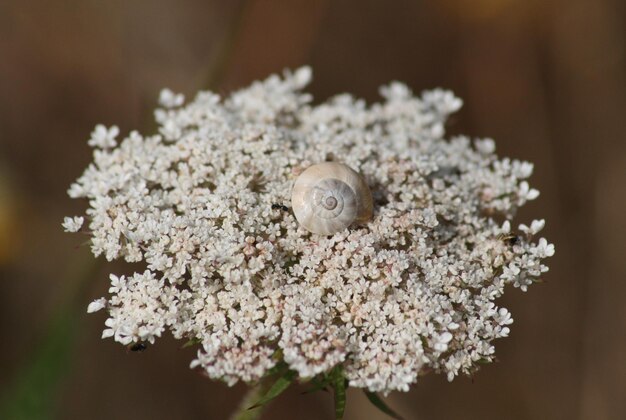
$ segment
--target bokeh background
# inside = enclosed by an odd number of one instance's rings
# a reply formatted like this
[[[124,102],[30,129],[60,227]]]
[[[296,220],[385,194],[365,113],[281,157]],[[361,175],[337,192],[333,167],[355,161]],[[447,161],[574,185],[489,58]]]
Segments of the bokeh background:
[[[0,322],[0,413],[7,418],[112,419],[225,419],[246,390],[214,383],[187,368],[195,352],[166,337],[143,353],[130,353],[111,340],[100,340],[105,314],[86,315],[86,304],[106,293],[109,272],[124,273],[134,268],[115,264],[94,264],[82,237],[62,233],[62,216],[82,213],[85,204],[68,199],[65,191],[91,160],[86,141],[96,123],[118,124],[123,132],[153,129],[152,112],[159,90],[165,86],[192,96],[196,90],[209,88],[224,93],[275,72],[309,63],[315,71],[311,91],[318,102],[336,93],[349,92],[376,101],[378,86],[394,79],[404,81],[416,91],[439,86],[453,89],[466,103],[450,123],[449,132],[496,138],[499,155],[529,160],[537,165],[531,184],[543,194],[519,213],[518,222],[547,218],[545,234],[557,247],[544,282],[524,293],[511,289],[500,302],[514,313],[512,336],[496,343],[499,362],[485,367],[472,378],[461,377],[449,385],[443,376],[428,375],[408,393],[391,394],[387,402],[408,419],[626,419],[626,3],[622,0],[415,0],[411,1],[215,0],[85,0],[41,1],[1,0],[0,5]],[[293,388],[267,410],[265,419],[332,419],[332,395],[324,393],[300,395],[302,388]],[[358,391],[349,392],[346,419],[385,419]]]

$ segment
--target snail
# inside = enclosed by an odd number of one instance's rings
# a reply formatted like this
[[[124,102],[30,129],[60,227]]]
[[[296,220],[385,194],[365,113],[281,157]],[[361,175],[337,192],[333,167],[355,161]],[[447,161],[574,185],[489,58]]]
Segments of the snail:
[[[304,228],[313,233],[323,235],[331,235],[345,229],[353,223],[365,222],[372,217],[373,209],[372,195],[365,181],[358,173],[348,166],[340,163],[332,162],[326,162],[308,167],[296,180],[293,188],[291,202],[296,219]]]

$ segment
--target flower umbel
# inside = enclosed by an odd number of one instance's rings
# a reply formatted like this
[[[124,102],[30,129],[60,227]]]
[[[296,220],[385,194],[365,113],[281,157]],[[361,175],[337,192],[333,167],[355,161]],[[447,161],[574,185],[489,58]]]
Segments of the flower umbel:
[[[384,101],[371,105],[345,94],[313,107],[310,95],[301,91],[312,75],[307,67],[281,77],[272,76],[224,99],[210,92],[201,92],[185,106],[182,96],[164,90],[156,116],[160,133],[146,137],[134,131],[116,145],[117,128],[96,127],[89,144],[94,145],[94,162],[68,191],[71,197],[89,199],[87,217],[93,255],[146,263],[145,272],[111,277],[110,296],[91,303],[89,312],[106,308],[109,314],[103,335],[124,344],[153,341],[167,330],[177,338],[202,343],[192,366],[230,384],[257,381],[281,363],[301,381],[340,372],[350,385],[372,392],[407,391],[420,375],[433,370],[453,377],[474,372],[478,364],[494,360],[493,339],[510,335],[511,314],[494,303],[509,283],[524,290],[548,270],[541,260],[554,254],[554,246],[536,236],[545,223],[538,220],[512,233],[510,221],[519,207],[540,194],[526,182],[533,168],[530,163],[496,157],[493,139],[472,141],[463,135],[445,139],[444,122],[462,103],[448,91],[434,90],[417,97],[404,85],[396,82],[381,89]],[[299,226],[289,206],[294,179],[308,166],[327,161],[343,162],[363,175],[375,199],[373,219],[329,236],[316,235]],[[67,219],[64,225],[68,231],[79,230],[82,219]]]

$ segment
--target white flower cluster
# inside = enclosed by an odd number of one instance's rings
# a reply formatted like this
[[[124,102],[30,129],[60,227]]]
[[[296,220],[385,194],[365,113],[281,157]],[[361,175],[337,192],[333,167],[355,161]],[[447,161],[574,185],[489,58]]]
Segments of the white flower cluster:
[[[160,97],[165,108],[155,110],[160,134],[145,137],[134,131],[116,147],[117,129],[96,128],[89,143],[95,146],[93,163],[69,190],[70,197],[89,199],[87,216],[93,254],[133,262],[145,261],[146,272],[111,278],[110,297],[96,300],[89,307],[90,312],[106,308],[109,314],[103,335],[125,344],[153,341],[168,329],[177,339],[193,340],[203,345],[192,365],[231,385],[239,381],[256,381],[281,360],[303,380],[325,373],[340,365],[351,386],[377,391],[408,390],[420,375],[433,371],[445,373],[451,381],[459,373],[472,373],[478,365],[494,359],[493,339],[508,336],[511,314],[494,303],[509,283],[524,290],[548,269],[541,261],[554,253],[554,246],[536,236],[545,223],[539,220],[512,232],[510,221],[518,208],[539,195],[525,180],[532,174],[531,163],[496,158],[492,139],[472,141],[464,136],[445,139],[445,119],[462,105],[450,92],[435,89],[416,98],[406,86],[396,82],[381,89],[384,102],[371,105],[345,94],[313,107],[310,95],[300,91],[310,81],[311,69],[303,68],[282,77],[274,76],[224,98],[202,91],[186,106],[182,96],[165,90]],[[374,196],[374,220],[327,237],[314,235],[299,226],[289,206],[293,181],[307,166],[326,161],[341,161],[362,173]],[[80,220],[65,222],[66,230],[78,230]]]

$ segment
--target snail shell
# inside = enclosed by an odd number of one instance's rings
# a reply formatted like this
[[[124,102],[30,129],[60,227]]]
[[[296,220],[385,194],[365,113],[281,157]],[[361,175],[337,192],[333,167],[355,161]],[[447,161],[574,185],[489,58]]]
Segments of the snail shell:
[[[309,166],[297,179],[292,190],[292,207],[296,218],[301,225],[312,233],[323,235],[330,235],[343,230],[353,223],[367,221],[372,217],[373,207],[371,193],[363,178],[349,166],[334,162],[328,162]]]

